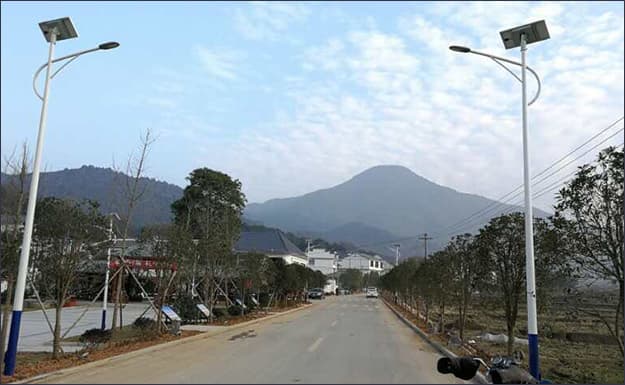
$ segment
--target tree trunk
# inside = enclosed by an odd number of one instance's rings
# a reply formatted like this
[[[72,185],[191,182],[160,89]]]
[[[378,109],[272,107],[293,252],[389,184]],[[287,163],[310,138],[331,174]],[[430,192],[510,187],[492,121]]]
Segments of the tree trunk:
[[[159,276],[157,292],[159,294],[158,296],[155,300],[155,304],[158,309],[162,309],[163,304],[162,285],[162,271],[158,273]],[[162,330],[162,312],[158,310],[157,314],[156,325],[156,331],[159,335],[160,334]]]
[[[459,308],[460,322],[460,339],[464,341],[464,334],[466,319],[467,312],[469,300],[470,297],[467,289],[465,287],[463,290],[462,296],[462,300],[461,304]]]
[[[61,335],[61,318],[63,303],[63,299],[59,302],[61,303],[57,302],[55,312],[55,324],[53,340],[53,358],[59,358],[58,354],[61,352],[61,347],[60,343]]]
[[[445,302],[443,301],[441,305],[440,322],[440,332],[444,334],[444,324],[445,306]]]
[[[120,271],[117,275],[116,279],[115,290],[115,296],[113,312],[112,323],[111,331],[114,333],[116,329],[117,325],[118,315],[119,309],[121,305],[120,302],[120,295],[122,284],[121,279],[122,281],[122,272]],[[121,263],[119,269],[124,268]]]
[[[513,352],[514,340],[514,322],[507,321],[507,332],[508,336],[507,347],[507,356],[511,356]]]
[[[460,335],[460,339],[464,341],[464,334],[466,318],[467,307],[467,303],[466,302],[462,304],[461,305],[459,309],[460,320],[460,329],[459,333]]]
[[[11,309],[12,300],[13,294],[13,276],[9,275],[7,278],[7,286],[6,299],[4,304],[5,308],[3,309],[2,316],[2,327],[0,339],[0,345],[2,354],[1,358],[3,358],[5,354],[6,344],[8,333],[8,319]],[[0,358],[0,373],[4,370],[4,360]]]
[[[623,326],[623,319],[622,314],[623,316],[624,296],[624,292],[623,281],[619,281],[619,301],[618,299],[617,309],[615,317],[615,325],[614,323],[616,337],[621,354],[622,356],[624,353],[624,343],[622,334],[621,330]]]

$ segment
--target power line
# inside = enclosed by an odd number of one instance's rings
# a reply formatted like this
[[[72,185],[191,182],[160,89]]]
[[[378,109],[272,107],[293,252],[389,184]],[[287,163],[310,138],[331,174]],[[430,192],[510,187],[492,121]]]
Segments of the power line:
[[[501,206],[511,205],[506,203],[513,200],[523,192],[518,192],[511,197],[510,196],[523,187],[523,183],[517,187],[496,200],[465,218],[451,225],[445,227],[434,234],[433,238],[440,238],[443,233],[449,229],[453,229],[444,236],[448,236],[461,230],[471,227],[476,220],[491,212],[494,213],[500,210],[503,212],[514,210],[522,201],[513,205],[513,207],[505,207],[501,209]],[[532,177],[533,180],[544,174],[571,155],[613,127],[625,118],[623,116],[618,119],[566,154]],[[587,154],[613,137],[625,128],[620,128],[618,130],[592,147],[582,154],[550,174],[533,183],[532,186],[538,185],[564,168]],[[413,235],[413,236],[361,245],[355,245],[359,248],[362,248],[375,246],[415,239],[421,234]],[[536,197],[543,196],[547,192],[543,188]],[[509,197],[503,202],[500,200]]]
[[[575,170],[575,171],[569,174],[564,178],[563,178],[556,182],[548,186],[542,190],[534,194],[532,198],[535,199],[540,197],[548,193],[558,189],[564,185],[564,183],[559,183],[557,182],[562,182],[572,175],[576,174],[579,170]],[[511,210],[517,207],[511,207],[513,208],[509,208],[503,213],[511,212]],[[625,142],[620,142],[622,143],[616,146],[617,148],[623,146]],[[517,205],[522,203],[522,201],[518,201]],[[595,161],[594,161],[589,164],[596,163],[596,161]]]
[[[613,127],[618,123],[624,119],[624,117],[621,117],[615,121],[611,124],[581,144],[540,172],[532,177],[532,180],[540,176],[578,150],[593,140]],[[438,231],[441,233],[451,228],[456,227],[462,223],[467,221],[476,215],[480,214],[483,211],[495,206],[499,205],[499,202],[506,198],[517,191],[523,187],[523,183],[511,191],[499,198],[494,201],[483,208],[470,215],[470,216],[444,228]]]
[[[499,214],[512,211],[512,210],[516,209],[519,204],[523,203],[523,200],[512,203],[522,192],[520,192],[503,202],[501,202],[472,220],[461,226],[457,226],[446,234],[446,236],[460,232],[460,230],[468,228],[476,224],[475,221],[487,215],[494,216],[497,211],[501,210]],[[565,165],[559,168],[559,169],[538,181],[532,184],[532,188],[536,186],[547,179],[549,177],[554,175],[573,162],[581,158],[623,130],[623,127],[621,129],[602,141],[598,143],[594,146]],[[511,205],[514,207],[502,207],[507,205]]]
[[[435,234],[440,234],[451,229],[450,233],[458,232],[458,230],[469,226],[469,224],[474,223],[477,219],[498,210],[502,206],[507,204],[518,197],[524,191],[520,191],[502,202],[498,201],[492,203],[488,206],[453,225],[446,227]],[[532,187],[536,186],[587,154],[621,132],[623,128],[620,129],[593,146],[583,153],[546,176],[532,183]],[[557,163],[558,163],[567,157],[564,157],[537,175],[538,176],[543,174]],[[516,189],[505,195],[509,195],[520,188],[517,187]],[[468,220],[472,217],[476,217],[470,220]],[[532,180],[536,178],[533,176]],[[474,215],[479,214],[477,217]]]

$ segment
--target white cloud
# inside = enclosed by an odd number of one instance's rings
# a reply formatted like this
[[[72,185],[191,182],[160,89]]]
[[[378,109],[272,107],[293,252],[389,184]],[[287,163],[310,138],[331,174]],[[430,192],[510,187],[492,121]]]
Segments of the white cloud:
[[[520,126],[520,84],[496,64],[478,56],[457,54],[448,50],[449,45],[459,43],[514,59],[518,52],[504,52],[498,33],[501,29],[539,19],[546,19],[553,39],[531,47],[527,58],[543,79],[542,96],[530,109],[529,122],[533,171],[540,170],[592,135],[622,112],[623,96],[622,19],[611,14],[592,18],[582,12],[570,12],[566,5],[547,3],[441,4],[431,13],[446,20],[444,24],[425,14],[403,16],[398,21],[399,34],[374,30],[357,30],[330,38],[323,44],[308,48],[301,57],[303,68],[308,72],[317,72],[322,79],[312,83],[306,78],[293,78],[287,94],[296,103],[296,109],[277,122],[277,134],[258,134],[245,139],[223,155],[232,172],[242,178],[252,201],[300,194],[339,183],[368,167],[380,164],[402,164],[429,179],[461,190],[497,198],[522,183],[522,142]],[[598,26],[591,31],[574,33],[581,18]],[[536,203],[548,208],[553,195],[547,195]],[[250,170],[248,164],[262,164],[265,168]],[[527,89],[532,96],[536,86],[532,82]],[[610,44],[596,45],[601,38]]]
[[[199,45],[195,47],[195,53],[199,58],[204,69],[208,74],[218,79],[233,80],[238,78],[238,75],[236,71],[237,65],[243,57],[242,52],[226,49],[220,49],[210,48]]]
[[[245,39],[256,40],[275,40],[280,37],[285,38],[281,34],[286,31],[291,24],[305,20],[309,13],[308,9],[300,4],[272,2],[255,2],[247,4],[244,8],[236,9],[234,17],[235,27]]]

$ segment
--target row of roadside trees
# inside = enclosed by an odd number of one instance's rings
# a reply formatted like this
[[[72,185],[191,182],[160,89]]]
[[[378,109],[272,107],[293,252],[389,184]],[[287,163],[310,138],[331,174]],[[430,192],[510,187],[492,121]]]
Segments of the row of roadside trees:
[[[265,306],[288,306],[305,300],[305,289],[312,287],[323,287],[327,278],[321,273],[300,265],[287,265],[281,260],[254,253],[238,254],[233,251],[241,230],[241,215],[246,202],[240,182],[221,172],[202,167],[191,172],[183,196],[172,204],[172,223],[145,227],[138,238],[156,259],[150,279],[151,292],[145,292],[146,282],[126,263],[129,253],[125,240],[129,236],[134,209],[144,193],[141,181],[148,148],[152,142],[149,131],[142,140],[139,156],[127,172],[131,177],[125,188],[125,203],[116,235],[121,238],[121,258],[114,257],[119,268],[111,273],[111,298],[114,305],[112,329],[116,330],[121,313],[122,294],[129,282],[139,287],[148,297],[155,293],[150,305],[156,310],[169,303],[204,303],[212,313],[218,300],[224,300],[231,306],[236,306],[236,298],[249,304],[251,294]],[[107,248],[113,245],[108,239],[109,218],[99,210],[98,202],[72,200],[51,197],[38,200],[36,212],[29,271],[29,293],[35,290],[40,303],[51,302],[56,310],[54,319],[47,322],[54,337],[53,352],[56,357],[61,351],[61,328],[63,307],[72,296],[84,289],[84,285],[93,285],[101,298],[104,281],[84,281],[84,273],[99,260],[105,258]],[[13,176],[11,184],[2,185],[2,215],[10,217],[12,225],[2,229],[1,278],[8,284],[3,296],[2,340],[0,345],[4,347],[8,329],[6,320],[11,307],[23,230],[22,226],[28,191],[28,155],[25,147],[19,160],[7,161],[5,170]],[[164,332],[160,311],[157,311],[157,333]]]
[[[569,301],[576,301],[575,290],[579,282],[600,279],[611,281],[618,287],[618,300],[613,300],[613,311],[610,319],[598,313],[589,315],[598,316],[623,353],[623,150],[611,147],[600,152],[596,162],[580,167],[574,177],[558,192],[554,215],[546,219],[534,218],[536,280],[539,314],[556,295],[568,294]],[[464,339],[466,316],[478,295],[480,301],[493,303],[504,312],[507,334],[512,337],[518,320],[519,306],[526,302],[526,272],[524,218],[523,213],[509,213],[492,219],[476,234],[463,234],[453,237],[447,246],[424,260],[407,259],[381,278],[382,286],[389,292],[397,295],[398,300],[410,305],[425,316],[427,324],[436,313],[436,320],[442,328],[445,324],[446,307],[456,309],[459,338]],[[512,354],[513,338],[508,338],[507,354]],[[577,311],[583,311],[583,307],[572,307]]]

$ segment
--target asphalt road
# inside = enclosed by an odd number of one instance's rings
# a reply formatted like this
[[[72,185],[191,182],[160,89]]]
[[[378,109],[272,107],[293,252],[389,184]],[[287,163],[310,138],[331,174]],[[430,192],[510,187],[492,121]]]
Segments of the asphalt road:
[[[437,374],[436,369],[437,353],[406,326],[378,299],[366,299],[362,294],[327,298],[306,309],[225,333],[183,344],[167,347],[123,361],[110,362],[65,375],[45,379],[45,383],[445,383],[458,382],[453,376]]]

